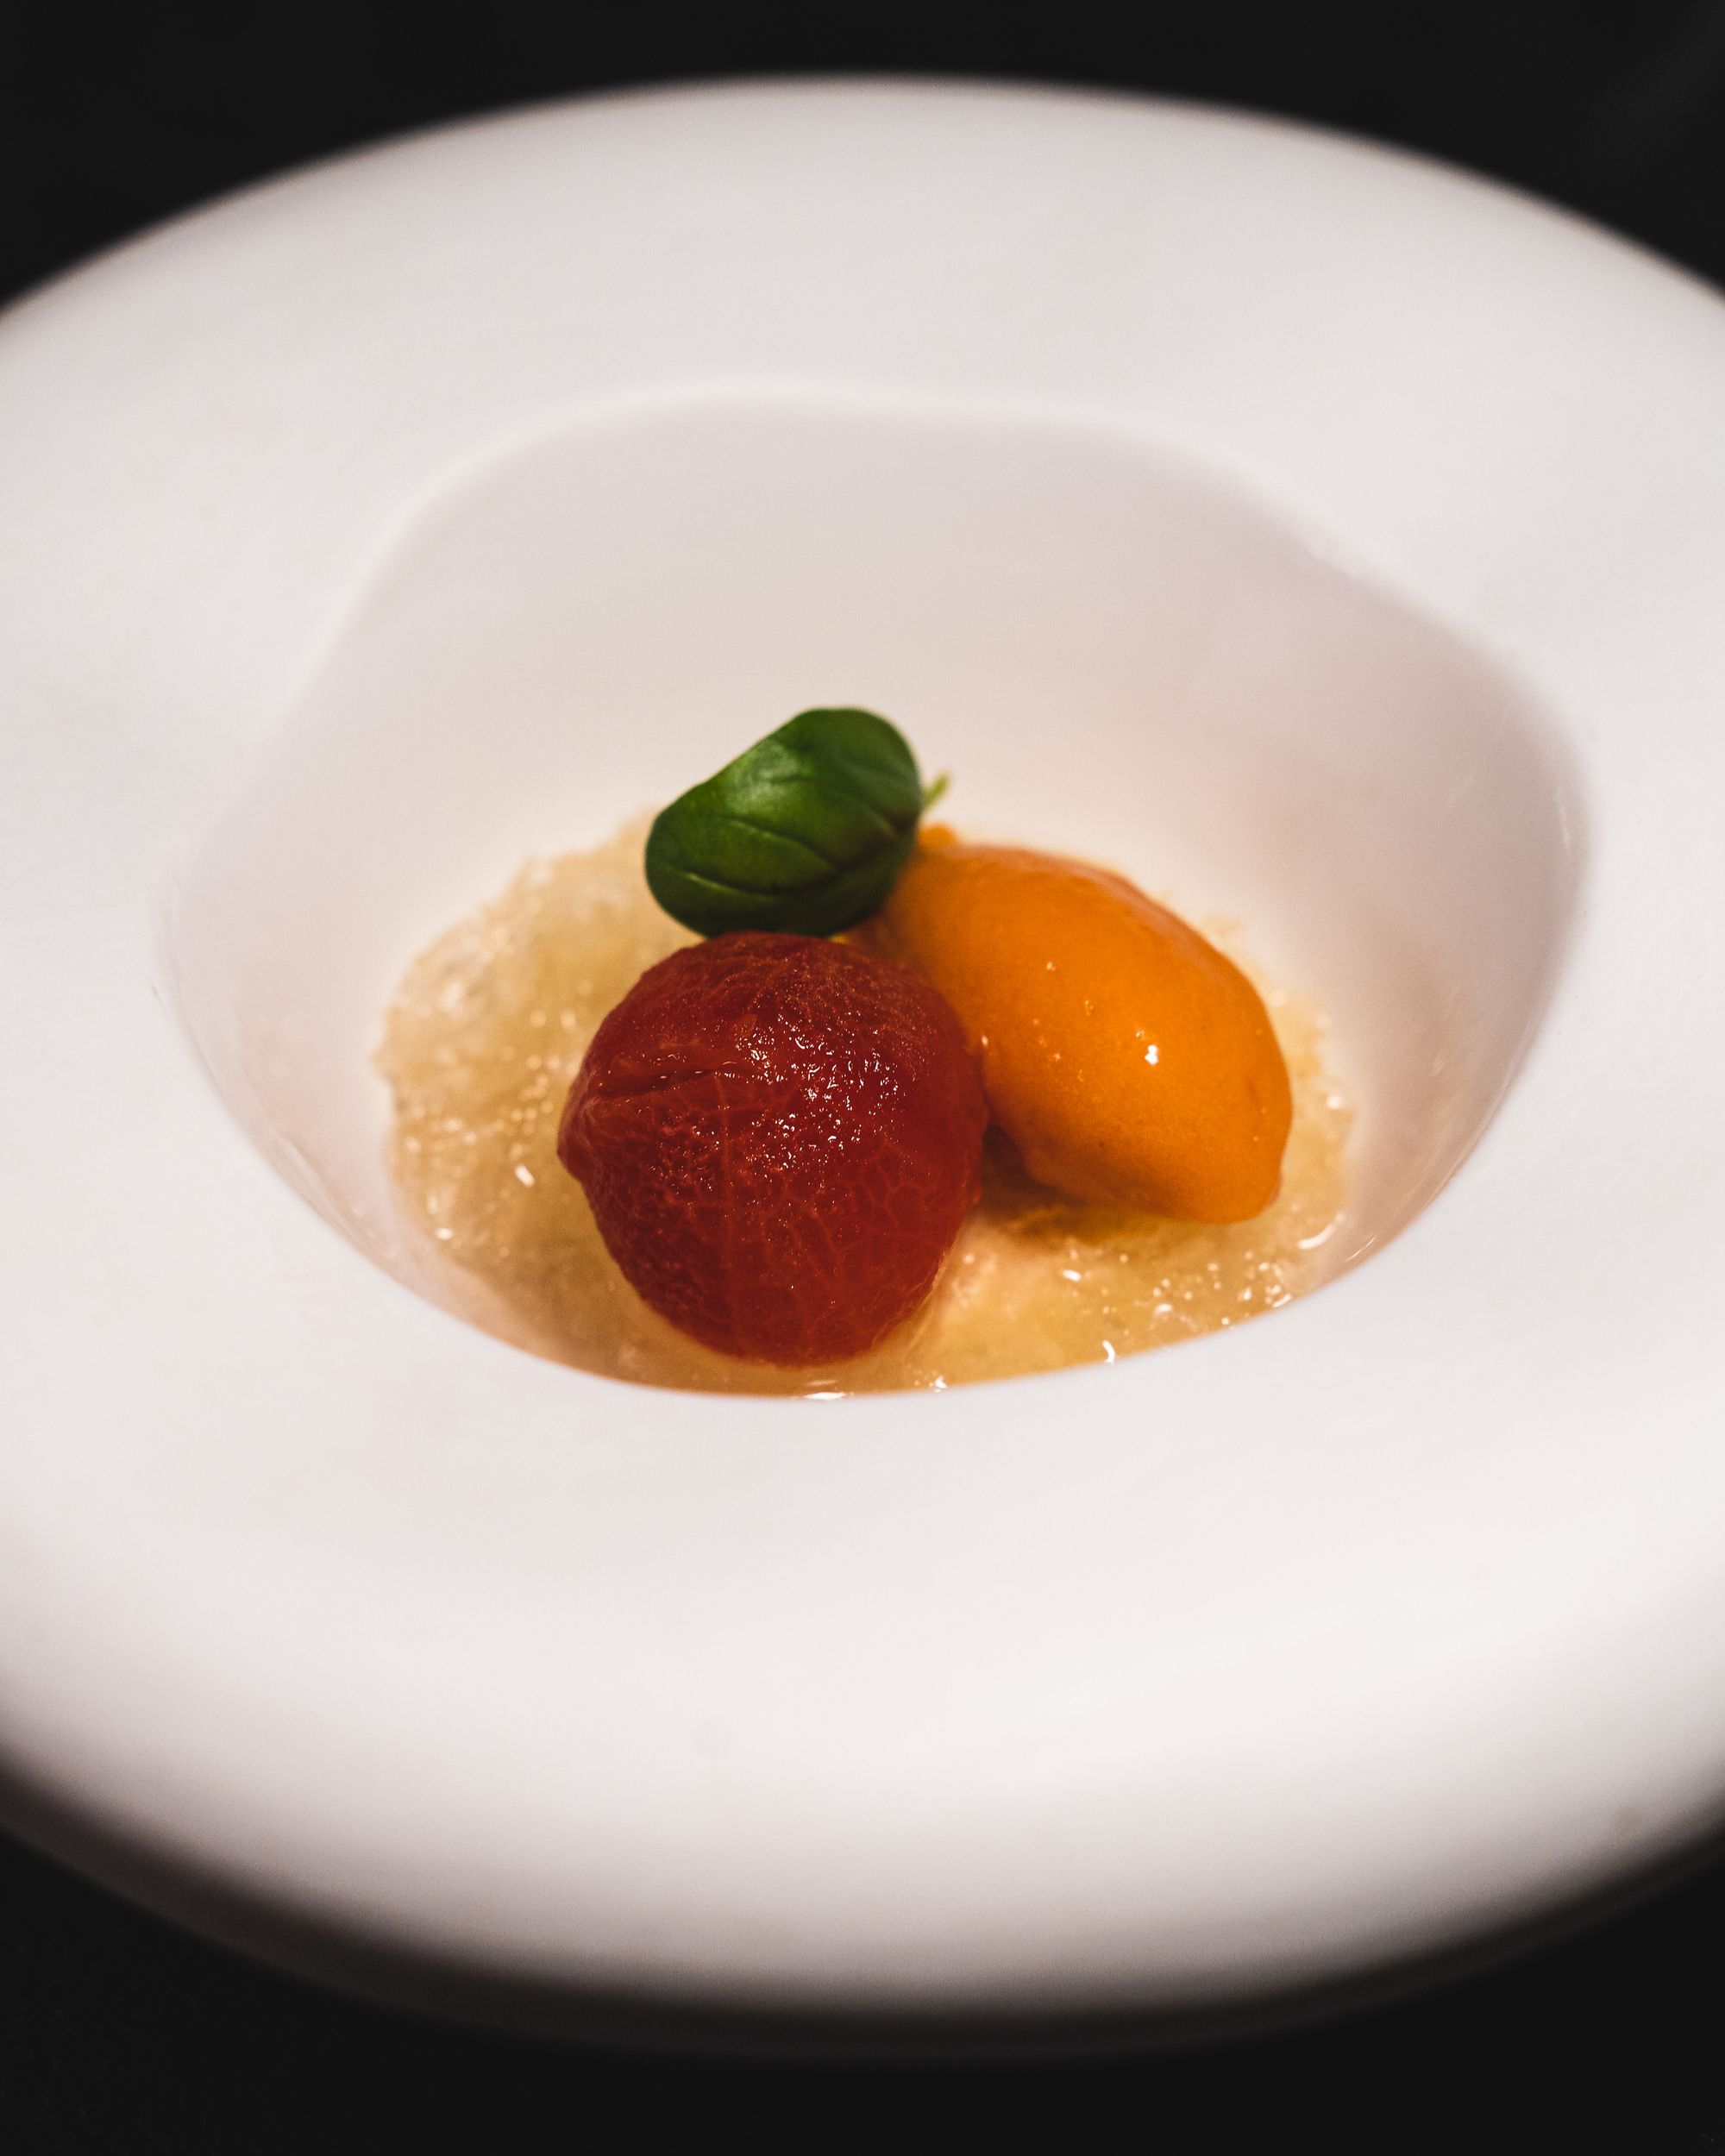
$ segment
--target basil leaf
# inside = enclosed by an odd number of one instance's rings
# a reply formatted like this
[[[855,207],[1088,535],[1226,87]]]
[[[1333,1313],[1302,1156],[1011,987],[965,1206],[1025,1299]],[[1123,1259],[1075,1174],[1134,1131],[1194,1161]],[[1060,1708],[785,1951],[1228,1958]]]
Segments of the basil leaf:
[[[838,708],[805,711],[758,742],[709,779],[683,794],[656,818],[646,845],[646,874],[654,898],[674,918],[706,937],[745,928],[831,936],[878,911],[909,856],[925,799],[917,765],[906,742],[891,723],[865,710]]]

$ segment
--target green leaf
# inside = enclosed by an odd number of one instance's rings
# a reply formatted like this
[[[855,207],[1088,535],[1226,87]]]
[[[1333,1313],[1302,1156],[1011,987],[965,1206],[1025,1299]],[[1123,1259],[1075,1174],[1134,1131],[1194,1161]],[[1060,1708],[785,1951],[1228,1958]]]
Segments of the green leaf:
[[[865,710],[838,708],[805,711],[758,742],[709,779],[683,794],[656,818],[646,845],[646,874],[654,898],[674,919],[707,937],[738,929],[773,930],[818,936],[836,934],[879,909],[909,856],[924,802],[921,778],[909,746],[891,723]]]

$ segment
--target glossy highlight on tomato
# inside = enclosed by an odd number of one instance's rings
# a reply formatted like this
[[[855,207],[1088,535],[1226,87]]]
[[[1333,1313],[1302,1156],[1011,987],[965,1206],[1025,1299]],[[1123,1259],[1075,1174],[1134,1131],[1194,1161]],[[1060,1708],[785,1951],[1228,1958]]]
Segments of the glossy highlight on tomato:
[[[601,1024],[574,1081],[559,1127],[558,1156],[584,1187],[606,1248],[643,1300],[687,1334],[731,1356],[789,1366],[846,1359],[873,1347],[924,1301],[977,1190],[986,1101],[958,1021],[938,993],[906,968],[853,947],[787,934],[741,931],[682,950],[649,968]]]

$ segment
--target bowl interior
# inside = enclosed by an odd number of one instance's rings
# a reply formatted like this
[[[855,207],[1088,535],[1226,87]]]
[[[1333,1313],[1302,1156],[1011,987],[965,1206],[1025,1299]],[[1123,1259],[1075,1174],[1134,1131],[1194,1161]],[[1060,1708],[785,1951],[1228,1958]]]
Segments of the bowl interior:
[[[447,1307],[507,1334],[510,1322],[399,1219],[383,1167],[386,1099],[370,1063],[383,1007],[409,958],[454,918],[501,888],[525,857],[588,843],[670,797],[793,711],[817,703],[862,703],[892,715],[953,788],[942,812],[969,834],[1009,837],[1116,864],[1193,917],[1233,916],[1265,970],[1329,1012],[1336,1065],[1356,1099],[1355,1200],[1334,1270],[1393,1237],[1456,1170],[1509,1084],[1544,1005],[1574,899],[1577,811],[1566,764],[1542,712],[1511,678],[1461,640],[1334,561],[1232,487],[1127,436],[1050,419],[779,398],[647,402],[586,420],[442,489],[381,562],[317,672],[181,881],[170,927],[183,1010],[218,1088],[259,1145],[305,1195],[381,1263]]]

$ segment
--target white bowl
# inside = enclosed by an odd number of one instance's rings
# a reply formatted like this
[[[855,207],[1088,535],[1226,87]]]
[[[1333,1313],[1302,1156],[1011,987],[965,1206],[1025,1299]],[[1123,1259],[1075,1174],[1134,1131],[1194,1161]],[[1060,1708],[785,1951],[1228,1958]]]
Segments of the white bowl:
[[[908,2014],[1203,2007],[1366,1970],[1546,1909],[1693,1838],[1725,1794],[1725,1264],[1717,1100],[1725,931],[1725,310],[1697,286],[1562,216],[1408,159],[1266,122],[1137,102],[968,87],[791,85],[614,98],[439,134],[285,181],[181,223],[38,296],[0,325],[0,701],[10,748],[3,831],[9,1424],[0,1451],[0,1729],[30,1830],[196,1915],[212,1894],[372,1947],[561,1993]],[[956,779],[961,821],[1123,862],[1195,911],[1237,912],[1277,974],[1327,1003],[1363,1112],[1347,1276],[1264,1321],[1170,1352],[1032,1382],[821,1404],[685,1395],[593,1380],[505,1345],[395,1222],[368,1054],[388,987],[411,952],[532,853],[596,838],[802,704],[882,706]]]

